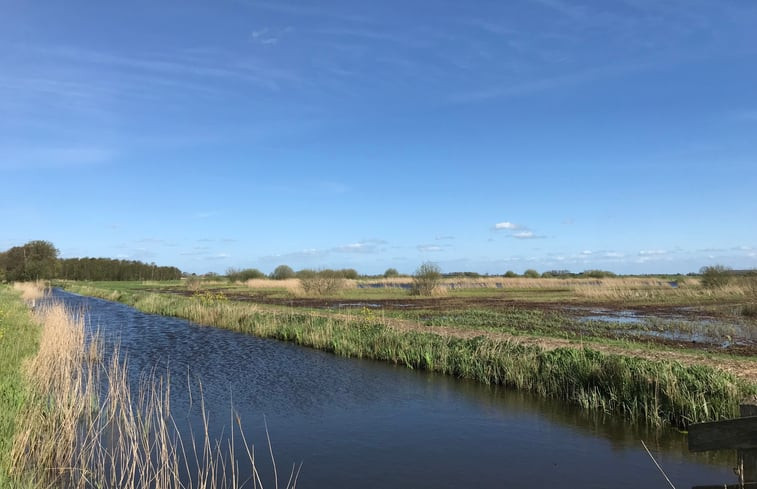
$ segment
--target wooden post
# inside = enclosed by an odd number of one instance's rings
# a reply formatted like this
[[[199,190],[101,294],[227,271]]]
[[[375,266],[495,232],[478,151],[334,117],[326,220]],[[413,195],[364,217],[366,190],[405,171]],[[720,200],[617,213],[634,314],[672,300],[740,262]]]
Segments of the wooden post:
[[[740,418],[716,422],[694,424],[689,426],[689,450],[693,452],[726,449],[737,449],[739,478],[739,485],[715,486],[695,486],[695,489],[714,489],[722,487],[744,489],[749,488],[757,488],[757,398],[743,400],[740,406]]]
[[[747,449],[740,449],[737,451],[739,460],[739,466],[744,468],[742,469],[743,482],[757,482],[757,448],[751,448]],[[740,417],[752,417],[757,416],[757,397],[745,401],[740,404]]]

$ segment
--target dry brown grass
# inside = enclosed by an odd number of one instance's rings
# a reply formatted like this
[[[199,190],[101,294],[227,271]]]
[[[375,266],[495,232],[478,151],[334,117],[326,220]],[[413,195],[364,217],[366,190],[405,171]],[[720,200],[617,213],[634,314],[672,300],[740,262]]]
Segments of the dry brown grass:
[[[282,289],[295,295],[302,294],[303,290],[299,279],[294,278],[290,279],[281,280],[261,279],[250,279],[245,282],[246,286],[253,289]]]
[[[59,304],[50,304],[36,313],[43,326],[39,351],[26,367],[32,395],[21,415],[11,455],[15,475],[26,477],[40,487],[64,487],[72,489],[87,489],[95,487],[142,489],[236,489],[244,486],[263,487],[255,462],[254,451],[246,441],[237,415],[228,445],[210,438],[207,414],[200,399],[204,432],[184,442],[171,414],[169,382],[154,376],[143,382],[133,398],[125,363],[121,361],[118,351],[113,352],[108,366],[99,362],[99,341],[87,341],[82,314],[72,313]],[[233,439],[235,433],[241,433],[243,450],[252,467],[250,474],[240,474]],[[286,488],[295,488],[298,474],[293,470]],[[278,487],[278,476],[273,483]]]
[[[37,281],[35,282],[17,282],[12,285],[14,289],[21,292],[21,295],[24,300],[30,303],[34,303],[39,299],[43,298],[47,292],[47,288],[45,283],[41,281]]]
[[[358,280],[344,279],[338,279],[338,286],[334,287],[328,287],[321,284],[322,280],[317,279],[306,279],[307,283],[304,285],[302,280],[298,278],[292,278],[283,280],[261,279],[253,279],[247,280],[244,284],[249,288],[263,290],[283,290],[294,296],[300,297],[314,295],[323,295],[323,289],[328,289],[327,292],[332,293],[347,289],[352,289],[357,288]],[[313,283],[318,281],[318,285]]]

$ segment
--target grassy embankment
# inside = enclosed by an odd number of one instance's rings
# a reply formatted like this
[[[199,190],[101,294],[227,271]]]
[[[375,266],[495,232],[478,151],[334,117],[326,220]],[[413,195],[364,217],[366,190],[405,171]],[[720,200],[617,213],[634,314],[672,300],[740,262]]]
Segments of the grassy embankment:
[[[212,325],[259,336],[289,341],[346,356],[378,359],[413,368],[425,369],[490,384],[499,384],[578,404],[585,407],[624,415],[631,419],[644,419],[653,424],[671,424],[684,427],[691,422],[729,418],[737,415],[739,399],[757,392],[755,387],[726,373],[707,366],[684,366],[676,362],[647,360],[629,356],[604,354],[590,349],[562,348],[548,350],[511,341],[483,337],[463,338],[412,331],[401,331],[388,327],[374,317],[319,314],[292,309],[273,309],[249,303],[227,301],[225,296],[208,292],[193,297],[145,292],[132,288],[108,289],[68,283],[66,287],[75,292],[124,302],[145,312],[185,318],[201,324]]]
[[[233,444],[210,439],[207,418],[202,406],[205,429],[198,439],[182,440],[170,410],[170,391],[162,379],[153,376],[134,390],[129,384],[126,366],[115,350],[108,364],[103,364],[98,338],[87,338],[83,317],[65,309],[61,304],[47,304],[37,309],[33,321],[21,302],[7,287],[0,287],[0,300],[4,313],[3,330],[13,332],[13,338],[23,345],[24,355],[11,355],[13,348],[3,341],[0,345],[3,360],[11,357],[16,360],[2,364],[1,429],[0,487],[24,489],[59,487],[78,489],[97,487],[127,487],[133,489],[178,489],[182,488],[237,489],[251,484],[262,488],[252,451],[244,438],[239,419],[230,431],[239,432],[243,440],[244,456],[250,458],[251,474],[240,474]],[[295,488],[297,475],[293,473],[285,488]],[[39,348],[34,352],[39,330]]]
[[[29,388],[23,373],[23,361],[33,355],[38,347],[39,327],[33,320],[21,297],[30,301],[40,298],[42,291],[31,286],[13,288],[0,285],[0,488],[32,487],[29,483],[17,478],[11,478],[11,460],[10,456],[14,435],[18,428],[17,419],[29,396]]]

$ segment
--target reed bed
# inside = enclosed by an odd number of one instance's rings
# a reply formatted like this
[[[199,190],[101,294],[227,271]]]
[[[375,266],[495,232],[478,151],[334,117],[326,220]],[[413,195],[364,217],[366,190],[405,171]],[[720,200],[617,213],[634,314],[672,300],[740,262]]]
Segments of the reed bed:
[[[35,282],[17,282],[13,284],[13,289],[20,292],[22,299],[29,303],[33,304],[38,300],[44,297],[48,288],[45,283],[41,281],[37,281]]]
[[[743,300],[757,297],[757,280],[751,277],[735,278],[727,285],[721,287],[709,288],[702,285],[700,277],[687,277],[683,280],[673,281],[658,277],[554,278],[454,277],[441,280],[433,295],[446,295],[453,291],[484,289],[497,289],[506,292],[533,290],[546,293],[555,292],[564,292],[579,300],[647,302],[651,301],[665,303],[726,300]],[[413,277],[396,277],[392,278],[361,279],[355,280],[343,279],[335,294],[360,288],[377,288],[410,290],[414,282]],[[294,278],[285,280],[253,279],[244,282],[248,288],[260,290],[280,290],[297,297],[317,295],[304,286],[301,279]]]
[[[403,332],[387,327],[380,318],[357,315],[353,317],[329,316],[293,310],[277,311],[221,301],[204,303],[191,298],[135,292],[121,294],[119,300],[146,312],[181,317],[197,322],[259,336],[284,340],[350,357],[371,358],[475,380],[487,384],[498,384],[533,392],[543,396],[557,398],[586,407],[624,415],[633,420],[644,420],[653,425],[670,424],[683,427],[690,423],[728,418],[738,415],[738,402],[749,394],[757,392],[757,388],[726,373],[706,366],[686,366],[670,361],[655,362],[639,358],[604,354],[588,349],[563,348],[547,351],[535,346],[526,346],[514,341],[493,340],[482,337],[467,339],[417,332]],[[108,295],[110,291],[74,285],[68,285],[76,292],[97,296]]]
[[[246,286],[253,289],[282,289],[294,295],[300,295],[304,292],[299,279],[294,278],[290,279],[281,280],[263,279],[250,279],[245,282]]]
[[[170,410],[170,383],[154,375],[147,378],[136,388],[129,385],[126,363],[117,350],[109,353],[110,360],[102,363],[99,340],[87,337],[83,315],[68,310],[60,304],[51,302],[35,312],[42,327],[38,353],[25,365],[30,394],[18,416],[14,441],[10,455],[12,481],[27,481],[28,487],[62,487],[68,489],[110,488],[139,489],[237,489],[243,487],[263,487],[262,481],[256,467],[254,451],[244,438],[240,419],[236,417],[228,443],[210,439],[207,414],[200,399],[204,431],[197,439],[183,440]],[[234,439],[235,433],[242,437],[243,456],[250,460],[251,473],[240,474]],[[293,471],[286,488],[295,488],[298,475]]]
[[[698,301],[727,300],[739,300],[750,297],[750,287],[746,284],[736,282],[722,287],[714,288],[706,288],[694,281],[683,283],[674,288],[664,282],[640,286],[621,283],[604,283],[604,278],[599,285],[578,285],[572,289],[579,297],[594,299],[641,301],[658,301],[665,302],[673,300]]]

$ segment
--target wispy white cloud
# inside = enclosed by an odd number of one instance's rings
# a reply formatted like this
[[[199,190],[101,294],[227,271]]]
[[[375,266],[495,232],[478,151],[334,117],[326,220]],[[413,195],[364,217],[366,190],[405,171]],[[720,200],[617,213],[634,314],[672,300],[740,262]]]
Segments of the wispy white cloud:
[[[235,0],[239,3],[242,3],[254,8],[284,15],[301,17],[328,18],[348,22],[368,22],[372,19],[363,15],[346,12],[342,10],[338,11],[326,8],[320,5],[316,6],[286,2],[279,2],[244,0]]]
[[[445,248],[443,246],[426,244],[422,244],[417,246],[417,250],[423,253],[431,252],[431,253],[444,251]]]
[[[89,167],[108,163],[117,157],[117,152],[108,148],[93,146],[71,146],[67,147],[15,148],[5,149],[0,148],[0,169],[7,170],[32,169],[73,169],[81,167]]]
[[[367,239],[359,241],[329,248],[309,248],[297,251],[279,254],[262,256],[260,260],[264,262],[275,262],[288,261],[312,264],[314,260],[324,260],[334,255],[342,255],[349,254],[362,255],[379,254],[386,251],[387,242],[380,239]]]
[[[508,236],[517,239],[542,239],[546,237],[542,235],[536,235],[533,231],[527,230],[516,232]]]
[[[649,250],[641,250],[638,252],[639,256],[659,256],[668,254],[667,250],[662,250],[653,249]]]
[[[273,45],[277,44],[287,35],[293,32],[294,29],[290,26],[282,28],[271,28],[267,27],[257,30],[252,31],[249,38],[255,43],[263,45]]]
[[[522,226],[516,224],[508,221],[505,221],[494,224],[494,228],[496,230],[517,230],[522,228]]]
[[[334,247],[327,251],[338,253],[350,253],[373,254],[383,252],[383,245],[387,244],[386,241],[377,239],[371,239]]]
[[[617,259],[626,257],[625,253],[613,251],[607,251],[602,254],[603,258],[608,258]]]

